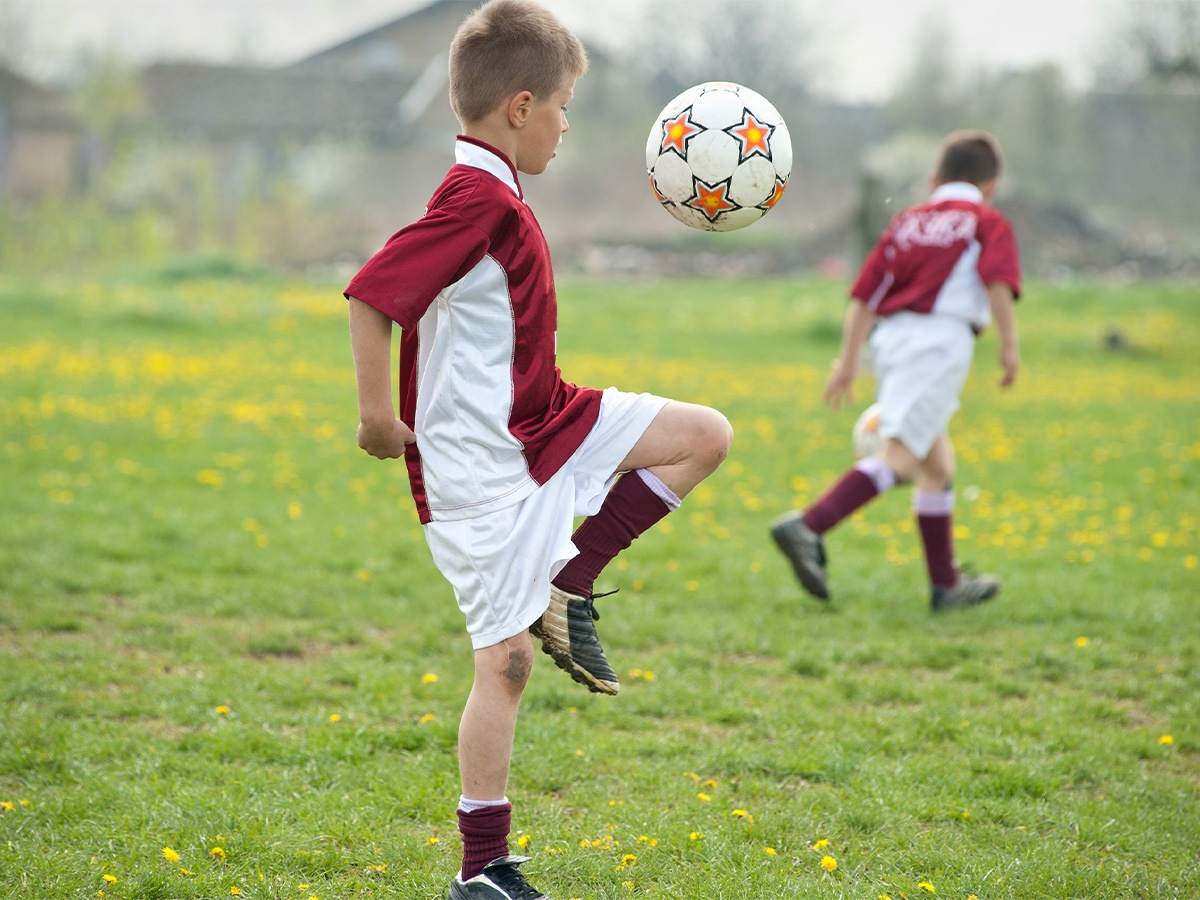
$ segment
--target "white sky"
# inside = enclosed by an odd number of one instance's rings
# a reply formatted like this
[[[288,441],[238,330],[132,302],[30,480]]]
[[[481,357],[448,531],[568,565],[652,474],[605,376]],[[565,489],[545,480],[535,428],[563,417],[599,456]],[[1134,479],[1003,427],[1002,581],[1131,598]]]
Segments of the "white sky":
[[[826,66],[823,90],[848,101],[886,98],[897,76],[912,65],[914,40],[919,28],[933,17],[944,20],[954,41],[953,58],[964,68],[1026,68],[1047,61],[1058,63],[1076,86],[1085,85],[1103,38],[1123,0],[729,0],[733,3],[798,4],[806,20],[816,24]],[[422,6],[425,0],[0,0],[0,11],[25,16],[36,57],[30,62],[42,74],[49,74],[83,48],[112,51],[140,63],[156,59],[242,60],[263,63],[286,63]],[[611,40],[623,27],[641,20],[640,12],[656,0],[541,0],[586,39]]]

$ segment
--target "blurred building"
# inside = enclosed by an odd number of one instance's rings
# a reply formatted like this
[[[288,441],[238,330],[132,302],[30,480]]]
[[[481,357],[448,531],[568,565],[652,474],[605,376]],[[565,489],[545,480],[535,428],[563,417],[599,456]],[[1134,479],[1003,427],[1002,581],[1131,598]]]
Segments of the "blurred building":
[[[0,200],[65,197],[78,182],[80,161],[83,150],[83,127],[60,94],[30,81],[0,65]]]

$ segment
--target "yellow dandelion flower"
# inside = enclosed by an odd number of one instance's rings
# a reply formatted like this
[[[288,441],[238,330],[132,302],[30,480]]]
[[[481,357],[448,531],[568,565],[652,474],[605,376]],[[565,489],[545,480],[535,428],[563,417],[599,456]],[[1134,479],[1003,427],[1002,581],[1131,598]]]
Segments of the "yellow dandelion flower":
[[[437,836],[431,836],[427,841],[427,845],[435,845],[440,842],[440,838]]]
[[[334,723],[339,723],[342,719],[341,715],[334,713],[329,716],[329,722]]]
[[[821,850],[827,848],[829,845],[829,841],[823,838],[818,840],[812,845],[814,850]]]
[[[366,866],[367,871],[380,874],[386,874],[388,868],[387,864],[375,864]]]
[[[704,802],[708,802],[712,800],[711,796],[703,792],[697,794],[698,799]]]
[[[220,860],[226,859],[226,853],[222,847],[218,846],[215,846],[209,850],[209,854],[214,858]]]
[[[710,779],[705,780],[704,785],[709,788],[714,789],[718,788],[719,784],[715,779]]]
[[[27,808],[33,806],[32,801],[25,799],[19,801],[20,805]]]
[[[426,713],[419,718],[418,723],[421,724],[426,724],[435,721],[436,716],[432,713]]]
[[[175,850],[170,847],[164,847],[162,851],[163,856],[168,862],[175,863],[180,860],[180,855]]]
[[[684,776],[689,778],[695,782],[699,783],[700,777],[696,774],[692,772],[683,772]]]
[[[234,896],[241,896],[242,892],[239,887],[233,885],[230,889],[230,894]]]
[[[749,814],[746,810],[742,809],[734,809],[731,813],[732,816],[740,818],[747,818]]]
[[[775,856],[778,852],[772,847],[769,846],[764,848],[764,853],[769,856]]]
[[[105,882],[111,884],[115,884],[118,880],[116,876],[106,873],[102,877]]]
[[[1074,644],[1077,648],[1082,648],[1087,646],[1089,642],[1088,638],[1084,636],[1081,636],[1075,639]]]
[[[935,888],[930,882],[926,881],[922,881],[918,883],[918,887],[928,892],[932,893],[937,892]]]
[[[1174,742],[1173,736],[1169,734],[1162,734],[1158,739],[1158,743],[1161,745],[1172,745]]]
[[[887,894],[882,893],[878,896],[878,900],[892,900],[891,896]]]
[[[193,875],[194,873],[190,870],[181,866],[179,873],[182,876],[188,877]]]
[[[218,705],[215,709],[216,714],[221,716],[228,715],[231,711],[229,706],[223,705]]]
[[[821,867],[828,872],[832,873],[838,868],[838,864],[835,858],[830,855],[824,855],[820,862]]]
[[[0,801],[0,812],[9,812],[14,811],[16,807],[15,804],[10,801]]]
[[[422,684],[430,684],[438,682],[439,678],[435,673],[425,673],[422,677]]]
[[[689,840],[693,841],[697,841],[703,838],[702,832],[694,831],[689,834]]]
[[[531,842],[531,837],[527,834],[523,834],[517,839],[517,844],[520,849],[525,850],[528,848]]]

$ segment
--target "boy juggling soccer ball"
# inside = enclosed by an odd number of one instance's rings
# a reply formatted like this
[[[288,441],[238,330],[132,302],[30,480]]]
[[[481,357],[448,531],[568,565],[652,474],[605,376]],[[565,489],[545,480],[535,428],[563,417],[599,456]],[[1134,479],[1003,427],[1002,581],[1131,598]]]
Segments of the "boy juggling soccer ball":
[[[862,347],[868,336],[878,382],[879,434],[885,440],[878,454],[860,460],[807,509],[782,516],[772,527],[772,538],[791,562],[802,587],[818,598],[829,599],[824,534],[861,507],[898,484],[915,482],[914,506],[932,587],[931,605],[934,612],[976,605],[994,597],[1001,585],[996,576],[963,574],[954,560],[953,525],[955,456],[947,429],[970,368],[976,336],[993,319],[998,330],[1003,389],[1013,385],[1020,365],[1013,303],[1020,293],[1020,266],[1014,233],[1005,217],[989,205],[1003,162],[997,140],[983,132],[957,132],[946,137],[928,201],[897,214],[870,254],[852,288],[838,357],[823,397],[836,410],[843,401],[850,403]]]
[[[461,718],[458,745],[462,792],[457,811],[463,843],[463,866],[450,885],[448,900],[536,900],[545,896],[531,887],[518,868],[527,858],[508,855],[512,808],[506,794],[518,705],[533,664],[532,633],[560,668],[593,691],[615,695],[619,685],[594,628],[593,581],[609,561],[667,513],[726,457],[733,436],[728,421],[715,410],[653,396],[577,386],[563,380],[555,360],[557,305],[548,247],[536,219],[523,200],[519,176],[543,173],[568,129],[566,106],[588,62],[581,42],[550,13],[527,0],[492,0],[465,19],[450,49],[450,98],[463,130],[455,145],[455,163],[431,198],[424,217],[395,234],[346,287],[360,414],[358,446],[378,459],[404,458],[415,502],[434,561],[452,587],[474,648],[474,681]],[[398,417],[392,403],[391,338],[394,323],[401,327]],[[587,517],[572,535],[574,517]]]

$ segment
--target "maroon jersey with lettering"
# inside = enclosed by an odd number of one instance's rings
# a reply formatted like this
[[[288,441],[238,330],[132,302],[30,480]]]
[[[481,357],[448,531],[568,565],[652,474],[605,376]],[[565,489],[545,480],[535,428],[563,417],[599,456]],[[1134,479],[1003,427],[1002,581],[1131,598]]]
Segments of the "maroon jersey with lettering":
[[[975,186],[961,181],[940,185],[925,204],[908,208],[894,218],[869,255],[852,288],[851,295],[882,317],[903,311],[954,316],[965,320],[978,330],[991,321],[986,288],[995,283],[1009,284],[1015,297],[1021,294],[1020,262],[1015,236],[1009,221],[997,210],[984,204],[981,191]]]

